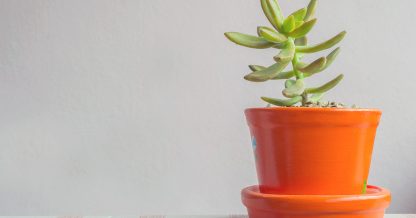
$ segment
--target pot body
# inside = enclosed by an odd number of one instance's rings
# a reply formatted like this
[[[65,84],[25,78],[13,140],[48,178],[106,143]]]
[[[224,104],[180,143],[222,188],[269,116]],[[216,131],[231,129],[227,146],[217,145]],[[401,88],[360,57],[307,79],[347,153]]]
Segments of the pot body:
[[[250,129],[255,156],[259,185],[261,193],[269,193],[299,195],[327,195],[360,194],[365,188],[370,166],[374,140],[377,128],[381,115],[381,111],[370,109],[343,109],[321,108],[260,108],[256,109],[247,109],[245,113]]]
[[[259,191],[258,186],[252,186],[242,190],[242,198],[243,204],[247,207],[248,213],[250,218],[333,218],[383,218],[385,210],[389,205],[391,200],[391,196],[389,191],[385,189],[373,186],[368,186],[366,194],[354,195],[282,195],[264,194]]]

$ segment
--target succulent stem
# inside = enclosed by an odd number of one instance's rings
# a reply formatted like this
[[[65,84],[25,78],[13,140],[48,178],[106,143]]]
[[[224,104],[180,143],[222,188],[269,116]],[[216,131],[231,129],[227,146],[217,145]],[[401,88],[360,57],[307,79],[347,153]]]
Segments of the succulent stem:
[[[305,91],[302,95],[302,101],[301,102],[302,106],[306,106],[309,101],[308,95]]]
[[[304,77],[303,73],[301,72],[297,69],[297,65],[299,64],[300,60],[299,54],[296,51],[293,59],[292,62],[292,64],[293,70],[295,74],[297,80],[299,79],[303,79]]]
[[[296,51],[292,61],[292,65],[293,71],[296,77],[296,80],[303,80],[304,78],[304,73],[300,72],[298,69],[298,65],[300,61],[301,57],[300,56]],[[308,94],[304,92],[303,92],[302,96],[301,94],[302,100],[301,102],[302,106],[305,106],[308,100]]]

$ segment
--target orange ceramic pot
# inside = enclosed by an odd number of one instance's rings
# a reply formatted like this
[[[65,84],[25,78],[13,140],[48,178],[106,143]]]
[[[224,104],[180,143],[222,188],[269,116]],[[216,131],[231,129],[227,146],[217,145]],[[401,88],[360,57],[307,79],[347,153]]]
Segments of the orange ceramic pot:
[[[381,111],[372,109],[343,109],[321,108],[275,108],[246,109],[246,115],[252,138],[260,190],[263,193],[315,195],[341,195],[360,194],[365,191],[366,181],[368,176],[376,130],[381,116]]]
[[[250,218],[337,218],[383,218],[385,210],[389,205],[391,200],[391,196],[389,191],[385,189],[373,186],[368,186],[366,194],[358,195],[284,195],[264,194],[260,192],[258,186],[252,186],[242,190],[242,198],[243,204],[247,207]]]

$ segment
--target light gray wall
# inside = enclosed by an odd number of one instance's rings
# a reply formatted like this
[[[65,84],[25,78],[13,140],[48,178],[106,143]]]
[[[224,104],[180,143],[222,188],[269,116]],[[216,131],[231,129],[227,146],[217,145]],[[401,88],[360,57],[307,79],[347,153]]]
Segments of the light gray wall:
[[[223,37],[224,31],[238,31],[255,34],[256,25],[267,24],[257,0],[138,0],[134,1],[84,0],[0,0],[0,215],[65,214],[200,214],[244,213],[239,197],[240,188],[256,183],[254,164],[248,131],[243,113],[244,108],[265,105],[257,98],[264,95],[278,98],[282,83],[252,84],[242,80],[249,64],[270,64],[275,51],[258,51],[235,46]],[[311,42],[320,42],[345,29],[350,32],[343,44],[343,51],[338,60],[328,72],[310,80],[310,84],[318,84],[330,79],[340,72],[346,73],[346,80],[326,98],[364,107],[377,107],[384,111],[375,146],[370,183],[391,188],[394,198],[390,213],[416,213],[416,180],[415,89],[416,75],[415,40],[416,0],[388,0],[321,0],[318,12],[319,22],[311,36]],[[280,0],[286,12],[294,10],[307,4],[306,0],[298,1]]]

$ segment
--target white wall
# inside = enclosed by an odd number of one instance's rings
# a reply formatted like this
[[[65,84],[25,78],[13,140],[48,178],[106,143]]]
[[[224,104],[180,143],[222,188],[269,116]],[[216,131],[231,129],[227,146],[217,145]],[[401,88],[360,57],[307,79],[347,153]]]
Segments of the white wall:
[[[248,71],[246,64],[270,64],[275,51],[258,51],[235,46],[224,38],[223,32],[232,30],[255,34],[256,26],[267,24],[257,0],[138,0],[134,1],[96,0],[0,0],[0,215],[65,214],[203,214],[244,213],[239,197],[240,188],[257,183],[248,131],[243,113],[244,108],[264,105],[257,97],[264,95],[278,98],[282,83],[251,84],[241,78]],[[389,213],[416,213],[416,167],[415,102],[414,98],[416,77],[415,37],[416,1],[410,0],[393,1],[389,0],[321,1],[318,12],[319,22],[312,35],[311,42],[320,42],[345,29],[350,32],[343,44],[343,52],[329,71],[310,80],[310,84],[317,84],[333,78],[336,73],[343,72],[347,77],[340,86],[329,94],[326,98],[360,106],[381,108],[384,112],[375,147],[370,183],[387,187],[392,190],[394,200]],[[281,0],[282,7],[288,12],[306,5],[306,0],[298,1]]]

